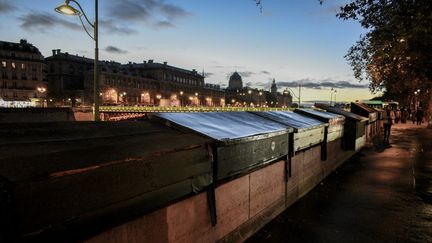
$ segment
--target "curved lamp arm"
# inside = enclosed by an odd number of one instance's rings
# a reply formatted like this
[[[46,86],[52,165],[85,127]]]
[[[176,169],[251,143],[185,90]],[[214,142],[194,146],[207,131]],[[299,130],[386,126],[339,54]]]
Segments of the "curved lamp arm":
[[[65,2],[67,6],[68,4],[69,6],[70,2],[74,2],[79,8],[80,10],[81,11],[77,14],[84,29],[86,33],[91,39],[95,40],[95,37],[92,35],[90,33],[87,28],[82,19],[82,15],[90,26],[94,29],[95,29],[95,24],[92,24],[85,13],[84,9],[82,7],[79,3],[78,1],[74,0],[66,0]]]
[[[298,99],[299,97],[295,94],[291,88],[287,87],[286,87],[290,92],[293,96],[294,94],[294,97]]]
[[[74,0],[67,0],[65,1],[67,5],[68,4],[71,2],[74,2],[79,8],[82,14],[79,15],[79,16],[83,15],[85,18],[88,24],[93,28],[95,28],[94,22],[92,25],[91,21],[90,21],[85,13],[85,12],[81,6],[78,1]]]

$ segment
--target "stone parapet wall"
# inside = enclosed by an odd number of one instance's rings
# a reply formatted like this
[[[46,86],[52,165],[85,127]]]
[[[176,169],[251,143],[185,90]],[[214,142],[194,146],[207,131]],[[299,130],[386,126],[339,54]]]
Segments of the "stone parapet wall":
[[[326,161],[321,161],[321,146],[316,146],[295,154],[290,161],[280,160],[252,172],[248,174],[225,183],[216,188],[216,201],[217,225],[213,227],[211,222],[206,192],[185,199],[151,213],[108,230],[87,240],[92,243],[107,242],[239,242],[245,240],[311,190],[322,180],[344,162],[350,158],[355,152],[341,150],[341,139],[328,143],[328,157]]]
[[[26,123],[33,122],[31,123],[44,122],[48,122],[71,121],[75,121],[75,118],[72,109],[68,108],[0,108],[0,123],[22,123],[22,122]]]

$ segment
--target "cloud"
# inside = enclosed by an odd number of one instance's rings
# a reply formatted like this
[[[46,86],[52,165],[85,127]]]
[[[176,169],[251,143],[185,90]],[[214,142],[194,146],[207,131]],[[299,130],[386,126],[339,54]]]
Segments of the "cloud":
[[[187,17],[193,15],[181,7],[176,5],[167,3],[163,0],[126,0],[120,1],[114,0],[110,0],[110,2],[108,5],[108,12],[111,16],[117,20],[130,22],[133,21],[148,24],[156,28],[170,28],[175,27],[175,23],[179,20]]]
[[[205,72],[204,75],[205,79],[206,78],[210,77],[214,75],[214,73],[209,72]]]
[[[246,82],[245,85],[246,87],[250,87],[254,84],[251,82]]]
[[[16,9],[16,7],[5,0],[0,0],[0,13],[5,13],[10,12]]]
[[[243,77],[247,77],[245,78],[250,77],[256,73],[249,71],[245,71],[243,72],[237,72]]]
[[[107,46],[104,50],[107,52],[118,54],[124,54],[128,53],[128,51],[120,49],[120,48],[113,46]]]
[[[218,64],[218,65],[211,66],[214,68],[222,69],[226,69],[235,70],[246,68],[244,66],[240,66],[236,65],[232,66],[227,66]],[[211,61],[214,63],[219,63],[216,61]]]
[[[242,78],[246,78],[251,77],[251,76],[256,74],[256,73],[249,71],[244,71],[242,72],[237,72]],[[228,73],[226,77],[227,77],[228,80],[234,72],[229,72],[231,73]]]
[[[272,74],[268,71],[264,70],[259,73],[261,74],[270,75]]]
[[[36,31],[42,32],[44,33],[50,28],[58,27],[62,27],[74,30],[80,30],[82,27],[79,25],[65,20],[57,17],[52,14],[41,12],[39,13],[29,13],[18,18],[21,22],[21,28],[31,32]]]
[[[104,30],[105,29],[107,33],[113,34],[128,35],[137,33],[137,31],[133,29],[124,26],[120,26],[116,25],[112,19],[107,19],[109,20],[102,20],[99,22],[102,30]]]
[[[172,23],[167,21],[160,21],[156,23],[154,27],[156,27],[156,29],[163,28],[173,28],[176,26]]]
[[[286,87],[295,88],[299,86],[299,83],[301,83],[301,86],[305,88],[317,89],[332,88],[341,89],[350,88],[361,89],[366,88],[369,86],[366,84],[353,83],[346,81],[331,81],[327,79],[322,80],[302,79],[301,80],[291,81],[280,81],[276,83],[280,87]]]
[[[174,5],[166,4],[162,4],[160,7],[161,12],[169,19],[175,19],[187,17],[191,15],[190,13],[179,7]]]

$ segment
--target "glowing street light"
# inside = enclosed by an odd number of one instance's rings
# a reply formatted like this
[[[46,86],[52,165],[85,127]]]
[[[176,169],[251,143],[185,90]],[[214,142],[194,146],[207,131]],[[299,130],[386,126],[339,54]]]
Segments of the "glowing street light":
[[[46,92],[46,88],[44,87],[37,87],[37,91],[41,93],[45,93]]]
[[[95,42],[95,48],[94,71],[94,121],[100,121],[99,112],[99,70],[98,66],[99,58],[99,50],[98,45],[99,41],[98,36],[98,0],[95,0],[95,19],[92,24],[81,6],[78,1],[74,0],[66,0],[65,3],[55,8],[55,11],[62,14],[72,16],[78,16],[85,31]],[[82,15],[87,22],[93,29],[93,35],[90,34],[82,19]],[[70,5],[71,2],[75,3],[79,7],[80,11],[76,9]]]

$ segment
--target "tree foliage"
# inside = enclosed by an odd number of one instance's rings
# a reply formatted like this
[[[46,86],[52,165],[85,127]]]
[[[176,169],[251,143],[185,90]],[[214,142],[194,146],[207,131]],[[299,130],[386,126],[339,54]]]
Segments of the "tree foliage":
[[[432,91],[431,87],[432,69],[432,0],[353,0],[341,8],[337,16],[341,19],[358,21],[368,31],[350,48],[346,57],[353,69],[356,78],[360,80],[370,80],[370,90],[375,91],[384,90],[396,98],[407,97],[414,94],[414,90],[421,89],[425,96]]]

